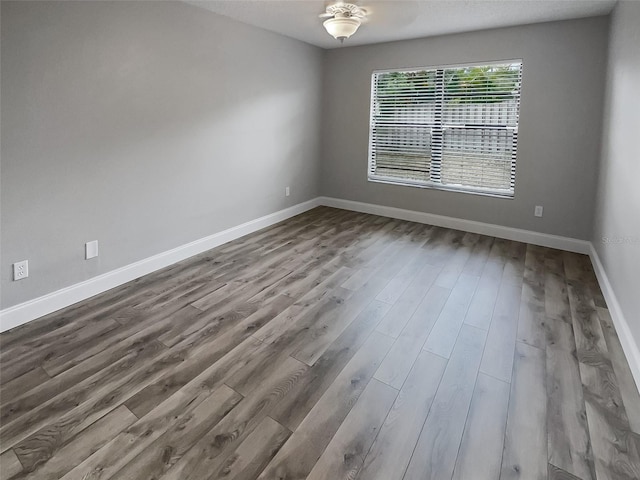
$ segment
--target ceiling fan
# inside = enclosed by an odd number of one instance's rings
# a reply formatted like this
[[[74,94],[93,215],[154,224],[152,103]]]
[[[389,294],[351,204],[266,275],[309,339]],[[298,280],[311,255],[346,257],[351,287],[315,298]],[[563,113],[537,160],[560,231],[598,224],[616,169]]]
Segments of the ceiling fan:
[[[365,9],[354,4],[340,1],[326,7],[326,12],[318,16],[326,19],[322,24],[329,34],[342,42],[354,34],[366,18],[367,12]]]

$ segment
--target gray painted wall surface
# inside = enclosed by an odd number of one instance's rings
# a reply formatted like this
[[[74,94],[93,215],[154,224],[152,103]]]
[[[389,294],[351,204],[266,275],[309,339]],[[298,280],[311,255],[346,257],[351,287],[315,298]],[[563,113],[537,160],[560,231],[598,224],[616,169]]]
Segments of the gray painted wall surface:
[[[180,3],[153,2],[2,2],[1,50],[2,125],[1,236],[1,308],[31,299],[317,196],[321,105],[322,51],[315,47],[227,19],[196,7]],[[30,278],[12,282],[11,263],[28,258]],[[96,239],[100,241],[100,257],[84,261],[84,242]],[[291,186],[291,197],[283,196],[286,185]]]
[[[638,184],[640,180],[640,95],[638,91],[640,84],[640,3],[632,1],[619,2],[612,15],[605,111],[602,159],[600,170],[597,204],[592,242],[597,251],[635,340],[636,345],[640,345],[640,282],[638,277],[640,270],[640,188]]]
[[[385,205],[583,239],[590,239],[600,145],[607,45],[608,17],[558,22],[332,50],[325,52],[323,135],[323,161],[321,165],[321,193],[328,196]],[[371,73],[375,70],[502,60],[522,58],[524,63],[515,199],[507,199],[375,183],[366,181]],[[533,216],[534,205],[544,205],[544,217],[540,219]]]

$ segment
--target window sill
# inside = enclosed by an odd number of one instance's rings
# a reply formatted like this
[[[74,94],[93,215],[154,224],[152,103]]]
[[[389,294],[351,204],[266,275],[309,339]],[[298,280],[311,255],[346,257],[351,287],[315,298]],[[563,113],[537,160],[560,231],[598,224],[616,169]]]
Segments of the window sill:
[[[443,185],[431,182],[414,182],[407,180],[399,180],[382,177],[369,176],[368,179],[369,182],[386,184],[398,186],[430,189],[439,190],[476,195],[500,198],[505,199],[513,199],[515,195],[512,191],[489,190],[480,188],[470,187]]]

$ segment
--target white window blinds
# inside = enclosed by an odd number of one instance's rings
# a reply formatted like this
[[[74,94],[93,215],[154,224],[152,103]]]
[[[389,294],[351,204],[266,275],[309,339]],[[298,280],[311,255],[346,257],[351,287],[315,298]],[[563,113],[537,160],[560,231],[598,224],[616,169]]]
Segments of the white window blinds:
[[[497,64],[396,71],[374,72],[372,80],[369,168],[368,175],[370,180],[420,186],[445,188],[509,196],[514,196],[515,173],[522,66],[521,60]]]

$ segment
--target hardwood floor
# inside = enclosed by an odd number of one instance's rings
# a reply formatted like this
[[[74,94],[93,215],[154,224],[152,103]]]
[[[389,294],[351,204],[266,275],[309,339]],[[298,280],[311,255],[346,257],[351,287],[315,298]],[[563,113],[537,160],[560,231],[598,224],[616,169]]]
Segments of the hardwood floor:
[[[550,479],[607,480],[640,479],[640,398],[587,256],[442,228],[322,207],[132,282],[1,335],[0,475],[1,479],[250,479],[471,480]]]

